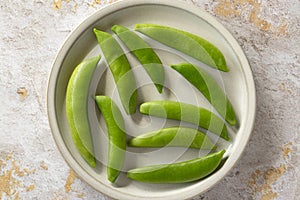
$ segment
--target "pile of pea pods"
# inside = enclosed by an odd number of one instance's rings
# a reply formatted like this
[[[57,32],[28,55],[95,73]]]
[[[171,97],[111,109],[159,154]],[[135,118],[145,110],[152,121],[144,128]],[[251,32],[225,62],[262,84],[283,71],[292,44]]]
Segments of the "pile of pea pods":
[[[164,67],[159,57],[147,42],[138,35],[136,31],[161,43],[175,49],[204,63],[211,67],[224,72],[229,72],[224,56],[221,51],[208,41],[196,35],[170,27],[153,24],[137,24],[134,31],[119,25],[113,25],[112,30],[131,53],[143,66],[159,93],[163,92],[165,77]],[[164,100],[145,102],[140,105],[139,110],[142,114],[188,122],[216,134],[225,140],[230,141],[227,127],[236,125],[237,119],[233,107],[228,98],[216,81],[204,70],[190,63],[180,63],[169,66],[180,74],[204,96],[221,116],[220,117],[208,110],[194,105],[181,102]],[[125,160],[127,146],[136,147],[157,148],[167,146],[193,148],[210,150],[215,151],[217,147],[213,144],[206,134],[196,129],[179,126],[161,129],[143,134],[126,141],[125,125],[120,110],[116,104],[110,97],[102,95],[96,95],[94,99],[106,123],[109,138],[107,172],[107,177],[110,182],[114,183],[119,176]],[[81,62],[74,70],[69,80],[66,96],[66,113],[73,141],[83,159],[92,167],[96,167],[96,161],[88,116],[88,93],[92,77],[101,56],[100,55]],[[183,183],[202,179],[216,170],[222,161],[225,150],[221,150],[202,157],[177,163],[146,166],[129,170],[126,174],[128,178],[142,182],[157,183]],[[136,110],[138,97],[136,83],[131,67],[118,41],[111,34],[94,28],[96,38],[114,79],[122,105],[128,115],[134,114]]]

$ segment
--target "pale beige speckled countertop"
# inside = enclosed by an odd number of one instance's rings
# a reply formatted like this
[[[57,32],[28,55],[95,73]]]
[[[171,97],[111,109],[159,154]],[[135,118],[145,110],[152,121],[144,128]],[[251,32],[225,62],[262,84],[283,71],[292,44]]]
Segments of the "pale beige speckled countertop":
[[[51,136],[46,110],[46,93],[48,77],[52,62],[58,49],[68,34],[81,22],[91,14],[103,6],[112,3],[112,1],[98,0],[27,0],[1,0],[0,5],[0,58],[1,62],[0,73],[0,189],[0,199],[109,199],[77,178],[73,171],[69,168],[59,153]],[[235,167],[222,181],[209,191],[194,199],[254,199],[269,200],[274,199],[287,200],[300,198],[300,60],[300,0],[283,1],[277,0],[235,0],[231,1],[219,0],[187,0],[187,4],[194,4],[215,16],[221,23],[227,27],[240,44],[247,55],[253,71],[257,92],[257,116],[252,136],[243,156]]]

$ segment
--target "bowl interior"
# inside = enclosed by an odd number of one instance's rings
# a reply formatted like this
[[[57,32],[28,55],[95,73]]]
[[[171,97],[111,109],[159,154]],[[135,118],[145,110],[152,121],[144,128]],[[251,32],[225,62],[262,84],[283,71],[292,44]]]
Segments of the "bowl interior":
[[[181,199],[191,197],[206,190],[218,181],[229,171],[240,155],[250,135],[253,123],[255,107],[255,95],[252,75],[247,61],[241,49],[229,33],[217,22],[211,17],[202,11],[189,5],[172,1],[161,3],[157,1],[142,1],[138,3],[134,1],[127,1],[127,3],[120,2],[99,11],[81,24],[68,38],[59,53],[54,63],[49,83],[48,100],[48,108],[50,123],[57,145],[68,163],[80,177],[101,192],[118,199],[166,199]],[[111,73],[108,69],[104,58],[102,57],[93,78],[90,90],[89,115],[92,128],[93,141],[98,162],[96,169],[90,168],[81,157],[73,144],[66,117],[65,106],[65,97],[68,81],[75,67],[84,59],[101,54],[100,50],[93,32],[93,27],[111,33],[110,28],[116,24],[122,25],[133,29],[136,23],[155,23],[170,26],[196,34],[210,41],[222,51],[230,68],[230,72],[224,73],[211,68],[194,59],[141,35],[155,50],[164,64],[166,75],[165,89],[162,95],[158,93],[145,72],[136,59],[122,46],[134,70],[134,74],[137,81],[140,103],[151,100],[168,99],[199,105],[213,110],[201,94],[177,73],[168,66],[182,62],[190,62],[201,67],[216,79],[221,87],[223,87],[235,109],[239,123],[238,127],[229,128],[231,141],[227,142],[209,133],[209,137],[218,145],[218,149],[227,149],[226,155],[228,159],[222,164],[222,168],[210,176],[202,180],[184,184],[147,184],[128,180],[125,173],[121,174],[115,185],[110,184],[106,177],[106,169],[103,164],[107,159],[107,130],[105,124],[94,103],[92,96],[96,94],[111,96],[119,106],[124,117],[128,138],[138,135],[144,132],[177,125],[194,127],[187,123],[144,116],[138,112],[132,116],[127,116],[122,108]],[[153,164],[168,163],[195,158],[209,153],[205,151],[179,148],[145,149],[128,148],[124,171],[137,167]]]

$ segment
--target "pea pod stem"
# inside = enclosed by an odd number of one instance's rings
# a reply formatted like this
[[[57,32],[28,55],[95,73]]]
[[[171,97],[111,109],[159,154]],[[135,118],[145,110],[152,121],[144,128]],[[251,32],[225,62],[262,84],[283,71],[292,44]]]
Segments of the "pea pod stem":
[[[88,115],[88,98],[90,98],[88,95],[89,89],[93,74],[97,66],[100,56],[88,59],[80,63],[74,70],[68,83],[66,95],[66,110],[67,118],[71,133],[73,141],[80,154],[88,164],[92,167],[96,167],[96,158],[94,157],[94,153],[93,144],[91,136],[91,132]]]
[[[140,112],[144,114],[165,118],[184,121],[197,125],[218,135],[226,140],[230,140],[228,133],[227,128],[224,122],[217,116],[208,110],[197,106],[180,102],[170,101],[152,101],[150,102],[146,102],[140,105]]]
[[[112,31],[117,34],[117,35],[131,52],[143,66],[155,85],[159,93],[163,93],[162,92],[164,81],[164,70],[161,61],[157,55],[154,51],[145,41],[132,31],[122,26],[118,25],[114,25],[112,28]]]
[[[136,112],[137,100],[137,88],[135,78],[131,69],[131,67],[122,49],[117,41],[108,33],[98,30],[95,27],[94,32],[95,34],[104,56],[108,64],[114,78],[122,104],[127,114],[132,114]]]
[[[207,73],[202,69],[189,63],[179,63],[181,64],[171,65],[171,69],[172,68],[178,72],[187,80],[199,90],[203,95],[211,104],[226,121],[231,125],[235,125],[237,120],[236,121],[236,116],[233,107],[228,98],[215,80]]]
[[[206,149],[210,150],[216,148],[208,137],[203,133],[195,129],[183,127],[172,127],[170,128],[166,128],[142,134],[132,139],[128,143],[128,145],[134,147],[162,147],[166,146],[171,147],[183,147],[201,149]]]
[[[128,178],[139,181],[143,182],[154,183],[182,183],[194,181],[201,179],[207,176],[216,170],[220,164],[222,160],[225,150],[221,150],[221,151],[214,153],[208,155],[203,157],[181,162],[170,164],[164,164],[148,166],[143,167],[129,170],[127,174]]]
[[[135,30],[140,32],[164,44],[182,52],[210,66],[225,72],[229,71],[223,54],[218,48],[208,41],[196,35],[177,29],[171,27],[154,24],[136,24]]]
[[[109,144],[108,155],[107,174],[108,180],[113,183],[114,183],[119,175],[123,165],[125,159],[126,145],[126,133],[124,132],[125,128],[123,119],[121,113],[119,109],[112,99],[106,96],[96,96],[95,99],[99,109],[101,112],[105,121],[108,130]]]

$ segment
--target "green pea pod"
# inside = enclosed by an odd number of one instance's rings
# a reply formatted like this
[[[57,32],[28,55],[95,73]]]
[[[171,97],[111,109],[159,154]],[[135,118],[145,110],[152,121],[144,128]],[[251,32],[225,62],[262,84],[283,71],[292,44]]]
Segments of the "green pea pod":
[[[143,182],[154,183],[183,183],[195,181],[203,178],[207,176],[216,170],[216,169],[220,164],[222,160],[225,150],[221,150],[221,151],[207,155],[207,156],[186,161],[172,164],[164,164],[148,166],[143,167],[134,169],[128,171],[127,176],[131,179]]]
[[[67,118],[71,133],[74,143],[80,154],[88,164],[92,167],[96,167],[96,160],[94,156],[93,144],[91,136],[91,132],[90,127],[88,116],[88,94],[91,81],[94,72],[98,62],[101,56],[99,56],[84,61],[77,66],[73,72],[70,79],[68,83],[66,95],[66,112]]]
[[[137,100],[137,91],[136,82],[129,63],[122,49],[116,40],[108,33],[95,29],[93,29],[104,56],[108,64],[114,78],[119,93],[120,99],[125,110],[128,114],[132,114],[136,112]]]
[[[118,25],[114,25],[112,28],[112,31],[117,34],[117,35],[137,59],[141,63],[155,85],[159,93],[163,93],[162,92],[164,81],[164,71],[163,66],[160,59],[159,58],[152,48],[141,38],[136,34],[128,29],[122,26]]]
[[[203,133],[195,129],[182,127],[172,127],[170,128],[166,128],[151,132],[145,133],[134,138],[129,141],[128,145],[134,147],[162,147],[166,146],[173,147],[187,147],[199,149],[206,149],[210,150],[216,148],[209,138]]]
[[[179,102],[169,101],[153,101],[149,102],[141,103],[140,110],[141,113],[155,116],[159,117],[172,119],[179,120],[191,123],[197,125],[218,135],[226,140],[230,140],[228,133],[227,128],[223,121],[217,116],[208,110],[189,104]]]
[[[164,44],[182,52],[210,66],[225,72],[230,71],[227,67],[226,62],[224,56],[220,50],[208,41],[196,35],[184,31],[169,27],[153,24],[136,24],[135,30],[140,32]]]
[[[126,145],[126,133],[122,130],[124,130],[124,122],[120,111],[116,104],[112,100],[112,99],[106,96],[96,96],[95,99],[99,109],[101,112],[106,123],[108,131],[109,143],[108,157],[107,172],[108,180],[113,183],[114,183],[119,175],[123,165],[125,159]]]
[[[207,73],[203,70],[189,63],[183,63],[175,65],[171,65],[172,68],[178,72],[184,77],[200,91],[204,96],[214,107],[225,120],[231,125],[235,125],[236,123],[236,116],[232,105],[227,97],[219,86],[217,82]]]

